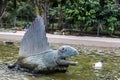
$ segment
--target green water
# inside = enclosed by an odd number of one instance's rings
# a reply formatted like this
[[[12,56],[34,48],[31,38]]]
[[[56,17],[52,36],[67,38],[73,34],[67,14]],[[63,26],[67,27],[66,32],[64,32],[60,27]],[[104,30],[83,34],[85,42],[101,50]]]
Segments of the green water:
[[[13,71],[9,70],[5,64],[6,63],[13,63],[17,60],[18,54],[19,46],[18,44],[12,45],[3,45],[1,42],[0,47],[0,80],[120,80],[120,49],[118,48],[106,48],[90,47],[74,45],[70,45],[78,49],[80,55],[79,55],[75,57],[69,59],[73,61],[78,61],[78,65],[76,66],[69,66],[68,71],[65,73],[58,73],[45,75],[41,74],[38,74],[34,75],[30,73],[18,71]],[[99,61],[101,58],[105,61],[104,62],[102,70],[94,70],[92,67],[92,63]],[[62,45],[63,44],[50,44],[53,49],[57,49],[58,47]]]

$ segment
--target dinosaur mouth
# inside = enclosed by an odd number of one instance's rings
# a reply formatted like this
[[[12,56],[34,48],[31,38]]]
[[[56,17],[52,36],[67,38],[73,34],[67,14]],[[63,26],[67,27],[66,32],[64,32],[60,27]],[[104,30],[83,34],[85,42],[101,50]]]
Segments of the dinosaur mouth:
[[[57,72],[66,72],[68,69],[69,65],[75,66],[79,63],[72,61],[70,61],[66,58],[61,58],[61,60],[66,64],[60,64],[58,65],[53,69]]]
[[[75,66],[79,63],[74,61],[70,61],[70,59],[65,58],[61,58],[61,59],[63,63],[63,65],[67,65]],[[61,64],[62,64],[62,63],[61,62]],[[66,64],[64,64],[64,63],[65,63]]]
[[[66,60],[66,58],[61,58],[62,60]]]

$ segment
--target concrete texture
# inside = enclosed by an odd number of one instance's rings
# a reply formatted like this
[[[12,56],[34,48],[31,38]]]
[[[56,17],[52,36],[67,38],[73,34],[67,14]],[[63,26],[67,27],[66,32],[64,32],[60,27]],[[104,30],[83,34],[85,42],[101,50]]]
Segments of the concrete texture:
[[[59,35],[47,34],[48,42],[51,43],[56,43],[71,44],[82,45],[89,46],[104,47],[118,47],[119,49],[120,45],[120,39],[118,38],[113,38],[99,37],[95,37],[81,36],[73,36]],[[16,33],[10,32],[0,32],[0,41],[8,40],[9,41],[21,41],[22,38],[25,32],[26,31],[17,31]]]

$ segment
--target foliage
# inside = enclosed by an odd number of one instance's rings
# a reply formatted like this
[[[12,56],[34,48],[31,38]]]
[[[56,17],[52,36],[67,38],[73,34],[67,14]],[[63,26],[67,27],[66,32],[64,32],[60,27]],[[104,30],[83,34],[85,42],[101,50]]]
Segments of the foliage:
[[[105,22],[103,23],[106,27],[106,30],[107,28],[109,32],[110,30],[111,35],[117,27],[120,26],[120,6],[118,6],[109,4],[105,6],[104,10],[101,10],[103,11],[99,14],[103,16],[104,16],[102,20],[103,21]]]
[[[61,9],[65,15],[65,20],[67,24],[67,20],[70,24],[74,24],[74,26],[71,28],[76,29],[75,24],[79,25],[78,26],[77,29],[81,29],[81,31],[85,31],[89,29],[89,27],[93,27],[92,28],[97,30],[98,25],[101,24],[102,29],[103,29],[110,33],[110,34],[114,33],[117,27],[120,26],[120,5],[115,5],[113,0],[65,0],[67,1],[63,4],[65,5],[61,5]],[[60,12],[59,6],[57,7],[53,7],[51,13],[52,11],[52,14],[56,15],[57,12]]]
[[[118,29],[120,25],[120,5],[118,4],[116,5],[114,0],[54,0],[56,1],[50,0],[50,8],[49,12],[50,18],[50,23],[54,23],[53,22],[58,25],[58,29],[61,29],[60,26],[63,28],[72,29],[77,29],[83,32],[90,31],[97,31],[99,24],[101,24],[100,31],[106,31],[107,33],[114,34],[117,29],[118,31]],[[26,18],[30,18],[29,22],[30,21],[32,21],[35,17],[35,5],[34,0],[26,0],[28,1],[23,0],[9,0],[8,2],[7,0],[6,14],[3,16],[2,21],[3,22],[7,22],[11,24],[12,23],[17,19],[18,23],[20,21],[25,21],[29,20]],[[40,6],[39,10],[41,7],[42,6],[38,3],[37,2],[37,6]],[[41,1],[42,0],[38,0],[38,2]],[[1,0],[3,1],[5,0]],[[14,2],[16,1],[16,3]],[[47,6],[49,6],[48,4]],[[54,21],[53,19],[54,17]],[[65,27],[62,27],[63,26]]]
[[[6,13],[3,18],[2,20],[4,21],[2,22],[13,23],[15,19],[16,16],[18,21],[21,20],[27,20],[27,18],[31,18],[29,19],[33,20],[35,16],[34,7],[33,1],[27,0],[29,1],[26,1],[16,0],[16,4],[15,5],[14,0],[11,0],[7,2],[8,4],[6,11]]]

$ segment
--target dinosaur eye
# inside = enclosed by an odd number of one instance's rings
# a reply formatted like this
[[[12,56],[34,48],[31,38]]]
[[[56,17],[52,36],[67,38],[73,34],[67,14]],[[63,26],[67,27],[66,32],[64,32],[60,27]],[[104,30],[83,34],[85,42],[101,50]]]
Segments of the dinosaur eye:
[[[61,47],[60,50],[61,53],[63,53],[67,51],[65,47]]]
[[[64,51],[64,48],[62,48],[62,51]]]
[[[65,50],[66,49],[62,47],[60,51],[63,53]]]
[[[64,52],[68,50],[67,49],[63,47],[61,50]]]

